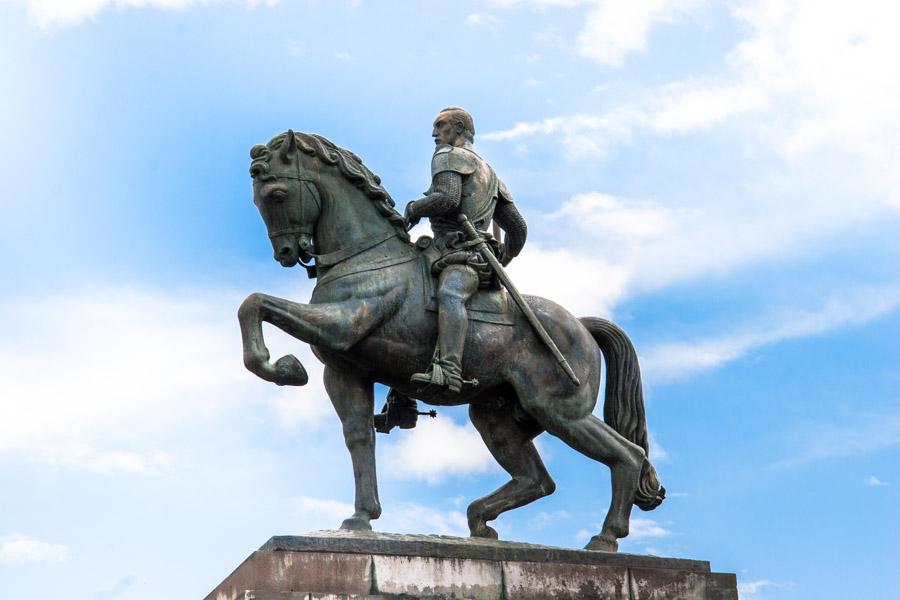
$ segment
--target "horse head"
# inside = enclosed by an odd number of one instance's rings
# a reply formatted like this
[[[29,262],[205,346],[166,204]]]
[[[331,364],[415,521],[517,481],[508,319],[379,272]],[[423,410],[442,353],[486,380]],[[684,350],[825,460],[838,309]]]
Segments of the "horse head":
[[[267,228],[273,249],[275,260],[285,267],[291,267],[300,262],[309,262],[314,252],[314,232],[321,210],[321,198],[315,182],[301,165],[297,137],[294,131],[290,130],[275,137],[268,144],[254,146],[251,150],[252,161],[250,171],[253,181],[253,200]]]

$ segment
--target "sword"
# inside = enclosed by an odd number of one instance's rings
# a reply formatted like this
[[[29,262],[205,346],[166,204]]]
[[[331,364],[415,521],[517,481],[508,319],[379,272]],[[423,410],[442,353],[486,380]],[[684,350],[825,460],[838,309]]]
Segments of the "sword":
[[[580,386],[580,381],[565,358],[548,333],[539,321],[530,307],[516,288],[502,266],[499,261],[487,245],[484,239],[464,214],[459,214],[458,221],[465,235],[491,266],[501,282],[510,294],[543,344],[550,350],[559,365],[576,387]]]

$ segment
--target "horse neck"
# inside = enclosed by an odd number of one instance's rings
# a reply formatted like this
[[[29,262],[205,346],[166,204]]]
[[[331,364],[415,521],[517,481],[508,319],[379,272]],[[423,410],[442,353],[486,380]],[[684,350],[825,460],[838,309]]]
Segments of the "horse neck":
[[[386,235],[396,230],[384,216],[379,213],[372,200],[363,192],[341,177],[324,177],[320,179],[320,195],[322,199],[322,209],[316,228],[315,234],[317,253],[323,254],[333,252],[382,234]]]

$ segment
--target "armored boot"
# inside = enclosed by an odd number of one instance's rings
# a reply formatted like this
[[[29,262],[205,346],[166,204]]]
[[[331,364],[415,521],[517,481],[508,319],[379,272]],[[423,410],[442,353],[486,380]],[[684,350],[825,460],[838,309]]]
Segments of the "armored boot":
[[[479,382],[475,379],[467,380],[463,379],[461,366],[458,362],[440,358],[439,350],[436,350],[431,364],[426,372],[422,373],[416,373],[411,376],[411,382],[442,387],[446,386],[451,392],[460,393],[463,384],[477,386]]]

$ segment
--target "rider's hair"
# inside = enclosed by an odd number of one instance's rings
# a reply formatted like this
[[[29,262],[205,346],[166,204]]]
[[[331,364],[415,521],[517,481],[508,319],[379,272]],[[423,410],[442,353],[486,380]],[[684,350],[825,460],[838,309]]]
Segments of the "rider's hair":
[[[462,135],[470,142],[474,142],[475,131],[473,119],[470,113],[459,107],[450,106],[441,110],[439,114],[447,114],[451,122],[460,124],[463,130]]]

